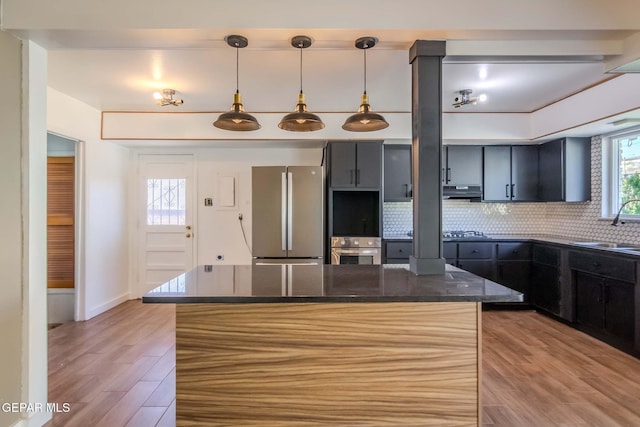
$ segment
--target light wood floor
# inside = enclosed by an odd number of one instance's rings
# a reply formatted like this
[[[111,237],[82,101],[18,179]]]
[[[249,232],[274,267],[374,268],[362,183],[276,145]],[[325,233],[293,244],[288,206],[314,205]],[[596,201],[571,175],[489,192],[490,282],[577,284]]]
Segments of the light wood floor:
[[[640,361],[567,326],[532,311],[483,311],[483,382],[482,386],[483,425],[512,427],[591,426],[640,426]],[[48,426],[97,426],[114,427],[125,426],[146,427],[175,425],[175,363],[174,306],[142,304],[134,299],[86,322],[68,323],[49,331],[49,402],[71,403],[71,412],[56,414]]]

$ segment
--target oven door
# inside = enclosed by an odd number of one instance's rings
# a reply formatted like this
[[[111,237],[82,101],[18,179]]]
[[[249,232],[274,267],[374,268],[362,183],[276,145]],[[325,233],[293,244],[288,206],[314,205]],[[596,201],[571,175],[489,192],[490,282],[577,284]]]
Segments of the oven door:
[[[381,248],[331,248],[331,264],[381,264]]]

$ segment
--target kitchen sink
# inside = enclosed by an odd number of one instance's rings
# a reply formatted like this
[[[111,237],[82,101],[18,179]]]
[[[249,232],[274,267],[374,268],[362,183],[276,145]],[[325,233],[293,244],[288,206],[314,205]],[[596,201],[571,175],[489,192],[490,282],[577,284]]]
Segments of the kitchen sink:
[[[603,242],[573,242],[574,245],[584,246],[591,247],[610,248],[629,247],[628,245],[618,244],[619,243]]]
[[[622,246],[613,248],[611,249],[619,251],[630,252],[639,253],[640,251],[640,247],[627,247]]]
[[[623,243],[601,242],[573,242],[574,245],[589,247],[608,249],[619,251],[640,252],[640,246],[637,246]]]

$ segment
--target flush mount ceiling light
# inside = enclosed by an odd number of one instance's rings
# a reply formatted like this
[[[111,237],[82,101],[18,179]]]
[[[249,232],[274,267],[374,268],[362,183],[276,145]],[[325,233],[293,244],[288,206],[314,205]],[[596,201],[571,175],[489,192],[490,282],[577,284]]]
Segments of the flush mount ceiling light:
[[[612,122],[606,123],[616,126],[627,124],[640,123],[640,118],[624,118]]]
[[[278,127],[284,130],[299,132],[316,131],[324,128],[325,126],[320,117],[307,111],[302,85],[302,53],[303,49],[308,48],[312,43],[311,39],[306,36],[300,35],[292,38],[291,45],[296,48],[300,49],[300,91],[298,97],[298,101],[295,108],[295,111],[284,116],[278,125]]]
[[[375,131],[387,128],[389,125],[382,115],[371,112],[371,108],[366,88],[366,79],[367,75],[366,64],[366,53],[367,49],[374,47],[379,40],[374,37],[361,37],[355,41],[355,47],[363,50],[364,66],[364,89],[360,106],[358,112],[347,118],[342,128],[348,131],[359,132]]]
[[[157,105],[161,106],[165,106],[169,105],[178,106],[182,105],[184,101],[181,99],[174,99],[176,92],[174,89],[164,89],[161,91],[156,91],[153,95],[156,100]]]
[[[454,98],[454,103],[452,104],[456,109],[464,105],[469,105],[467,104],[475,105],[479,102],[485,102],[487,98],[485,94],[482,94],[477,97],[471,97],[472,89],[466,89],[458,91],[458,95]]]
[[[248,40],[244,36],[236,35],[229,35],[224,38],[228,45],[236,49],[236,90],[233,103],[229,112],[222,113],[213,124],[216,128],[233,131],[251,131],[260,129],[261,126],[255,117],[250,114],[245,112],[242,102],[242,98],[239,89],[239,49],[248,46]]]

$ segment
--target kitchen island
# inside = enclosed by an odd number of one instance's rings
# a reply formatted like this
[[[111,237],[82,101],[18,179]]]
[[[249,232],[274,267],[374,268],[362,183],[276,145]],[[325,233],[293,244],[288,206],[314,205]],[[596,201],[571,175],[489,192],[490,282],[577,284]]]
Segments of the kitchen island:
[[[176,303],[176,410],[178,426],[213,425],[310,426],[317,425],[404,426],[464,426],[480,424],[480,400],[481,301],[505,302],[521,300],[522,294],[449,265],[444,275],[416,276],[400,265],[283,265],[200,266],[171,280],[145,295],[143,303]]]

